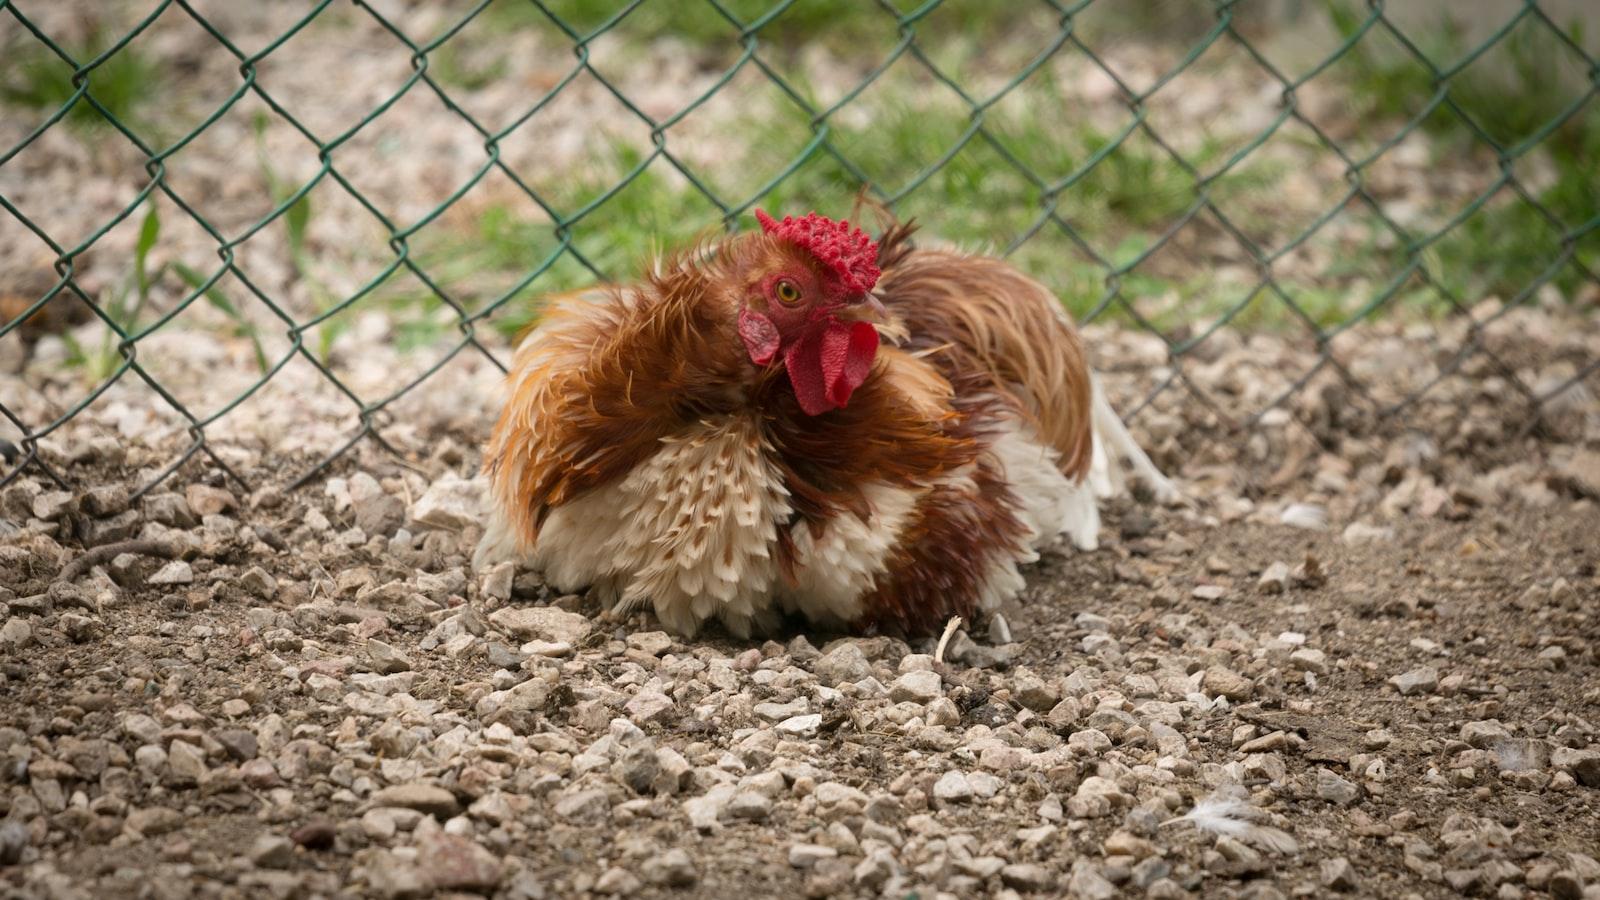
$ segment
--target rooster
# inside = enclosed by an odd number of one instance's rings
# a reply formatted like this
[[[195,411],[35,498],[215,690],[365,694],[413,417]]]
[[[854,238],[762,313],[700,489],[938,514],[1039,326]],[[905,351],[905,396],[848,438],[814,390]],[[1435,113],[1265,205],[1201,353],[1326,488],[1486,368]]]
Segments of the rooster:
[[[508,396],[485,454],[490,519],[475,564],[520,557],[562,592],[587,589],[614,616],[649,607],[666,628],[689,637],[714,618],[736,637],[769,632],[794,613],[820,628],[927,635],[957,616],[989,613],[1025,586],[1018,568],[1064,534],[1082,550],[1097,546],[1098,499],[1121,488],[1124,462],[1161,502],[1179,495],[1128,434],[1087,367],[1080,337],[1048,289],[998,259],[912,246],[913,223],[893,224],[875,241],[859,228],[815,214],[779,221],[757,210],[760,229],[664,257],[639,284],[600,287],[554,298],[517,350],[507,378]]]

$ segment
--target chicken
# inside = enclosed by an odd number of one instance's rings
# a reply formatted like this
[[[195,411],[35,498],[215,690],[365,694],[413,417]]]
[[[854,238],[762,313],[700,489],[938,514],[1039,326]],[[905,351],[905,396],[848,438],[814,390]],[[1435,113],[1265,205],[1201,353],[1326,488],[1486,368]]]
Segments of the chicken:
[[[760,229],[663,258],[639,284],[600,287],[550,299],[538,326],[521,343],[507,378],[508,396],[485,455],[490,517],[475,563],[520,557],[562,592],[587,589],[613,615],[650,607],[665,628],[689,637],[714,618],[736,637],[773,631],[787,615],[826,629],[928,634],[955,617],[989,613],[1024,588],[1019,568],[1064,534],[1080,549],[1097,546],[1098,500],[1122,487],[1124,463],[1164,502],[1178,495],[1127,433],[1088,369],[1080,339],[1061,306],[1046,288],[999,260],[911,246],[912,224],[891,225],[876,243],[858,228],[814,214],[778,221],[758,210]]]

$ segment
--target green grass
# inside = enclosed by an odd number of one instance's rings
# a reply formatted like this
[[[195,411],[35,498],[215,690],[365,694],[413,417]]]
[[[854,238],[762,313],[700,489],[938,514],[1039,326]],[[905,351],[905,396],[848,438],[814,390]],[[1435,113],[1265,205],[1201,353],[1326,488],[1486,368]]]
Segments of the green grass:
[[[450,41],[440,46],[429,55],[429,70],[443,85],[470,90],[478,90],[486,87],[505,76],[510,65],[505,57],[479,53],[457,41]]]
[[[851,166],[887,194],[906,193],[896,213],[919,218],[940,239],[991,252],[1003,252],[1028,232],[1042,211],[1040,185],[1017,168],[1022,165],[1047,185],[1062,182],[1117,139],[1063,110],[1057,86],[1042,77],[1017,89],[1026,95],[991,109],[984,123],[990,137],[976,136],[942,166],[927,172],[970,126],[968,108],[948,97],[908,107],[899,103],[911,86],[895,86],[867,123],[834,126],[829,141],[849,166],[821,148],[757,199],[750,193],[784,171],[809,134],[802,120],[768,115],[726,124],[726,134],[761,134],[715,171],[697,173],[726,204],[740,207],[753,198],[762,207],[779,212],[815,210],[837,215],[851,208],[862,185]],[[433,281],[473,312],[503,297],[505,308],[489,320],[509,335],[521,330],[536,313],[536,296],[592,284],[601,277],[625,280],[634,276],[648,257],[716,229],[723,212],[699,191],[668,175],[668,164],[659,158],[572,226],[574,253],[563,253],[530,284],[505,296],[559,248],[550,220],[518,214],[510,204],[492,205],[465,225],[437,222],[415,238],[416,260]],[[1060,194],[1056,212],[1110,265],[1121,265],[1139,256],[1195,199],[1194,179],[1146,139],[1132,135]],[[1055,224],[1048,224],[1013,252],[1015,263],[1046,281],[1079,316],[1099,305],[1105,291],[1107,268],[1076,249]],[[578,177],[550,177],[531,186],[558,211],[570,215],[610,191],[643,160],[639,149],[611,145]],[[385,294],[396,313],[403,342],[417,347],[444,336],[455,320],[430,293],[398,286]],[[1200,303],[1210,282],[1205,274],[1181,280],[1138,271],[1123,277],[1120,290],[1136,302],[1180,291],[1189,303]],[[1236,187],[1264,186],[1271,173],[1249,173],[1238,176]],[[1207,145],[1190,162],[1202,167],[1220,158],[1219,148]]]
[[[201,297],[229,321],[229,334],[250,340],[258,367],[264,373],[270,367],[256,329],[216,283],[206,287],[204,276],[179,261],[151,268],[150,255],[160,239],[162,224],[156,205],[151,201],[141,221],[131,266],[126,275],[100,294],[97,302],[115,328],[128,336],[136,333],[156,288],[165,278],[169,270],[191,290],[203,290]],[[67,363],[81,370],[92,383],[102,382],[122,366],[124,358],[117,346],[119,338],[111,327],[103,327],[98,345],[86,347],[68,332],[62,334],[68,349]]]
[[[158,94],[161,87],[160,70],[157,64],[130,45],[117,52],[87,74],[88,94],[112,116],[139,134],[151,124],[143,113],[147,101]],[[0,102],[52,114],[73,99],[77,89],[72,82],[73,68],[30,36],[0,70]],[[110,125],[104,115],[85,97],[78,100],[66,114],[65,120],[76,126],[91,128]],[[84,46],[63,48],[77,61],[85,63],[95,58],[115,41],[106,32],[96,32],[95,37]]]
[[[1009,251],[1015,264],[1045,281],[1077,316],[1099,308],[1113,283],[1121,298],[1162,329],[1178,335],[1199,332],[1226,314],[1240,329],[1298,328],[1302,315],[1320,327],[1341,324],[1407,264],[1403,247],[1379,246],[1377,222],[1368,245],[1333,247],[1333,265],[1317,273],[1278,276],[1299,314],[1266,291],[1238,311],[1250,284],[1159,248],[1136,268],[1108,281],[1111,272],[1141,258],[1197,198],[1194,177],[1139,130],[1125,136],[1091,126],[1044,67],[987,110],[982,134],[945,159],[971,123],[969,107],[915,64],[898,65],[851,103],[867,116],[838,115],[829,122],[829,147],[795,160],[812,136],[806,115],[770,88],[730,85],[745,113],[698,111],[668,134],[670,148],[721,141],[731,148],[720,164],[692,164],[714,201],[655,160],[627,184],[618,183],[644,160],[639,147],[597,138],[582,170],[536,177],[530,185],[559,215],[570,217],[602,196],[604,201],[571,224],[571,247],[562,252],[552,221],[512,197],[475,208],[472,219],[445,216],[413,237],[412,256],[425,274],[472,314],[496,304],[491,326],[513,334],[537,316],[537,297],[609,279],[630,280],[649,256],[717,229],[727,208],[755,204],[779,212],[815,209],[836,215],[850,208],[865,178],[878,192],[897,197],[896,213],[919,218],[939,238],[989,252]],[[1521,28],[1504,41],[1505,73],[1468,68],[1450,81],[1451,94],[1474,125],[1446,108],[1418,123],[1443,157],[1476,143],[1475,126],[1507,146],[1539,130],[1565,106],[1558,92],[1538,89],[1556,79],[1552,35]],[[1469,300],[1489,290],[1508,295],[1546,270],[1562,236],[1529,205],[1497,199],[1428,249],[1427,262],[1446,287]],[[815,43],[894,41],[893,17],[871,0],[811,0],[796,4],[761,28],[763,55],[781,66],[787,50]],[[1376,50],[1371,33],[1339,68],[1362,117],[1399,124],[1414,116],[1435,90],[1426,67]],[[1578,115],[1534,151],[1552,161],[1555,178],[1537,198],[1570,228],[1600,210],[1600,188],[1582,164],[1600,153],[1600,115]],[[737,27],[708,13],[703,0],[651,0],[614,25],[624,48],[669,35],[716,61],[738,51]],[[1289,163],[1260,152],[1211,184],[1212,199],[1251,237],[1270,249],[1291,237],[1273,189]],[[1041,12],[1033,3],[1006,6],[951,0],[919,27],[940,37],[925,48],[952,75],[985,58],[985,39]],[[455,333],[456,315],[414,279],[397,278],[377,291],[394,312],[401,344],[421,347]],[[436,50],[432,60],[441,82],[465,88],[481,87],[502,75],[505,61],[469,30]],[[607,24],[625,0],[543,0],[542,6],[583,35]],[[500,0],[472,28],[554,27],[543,9],[528,0]],[[1430,288],[1402,284],[1379,315],[1433,316],[1447,308]],[[1052,222],[1017,244],[1038,223],[1046,188],[1060,187],[1054,211],[1092,251],[1085,253]],[[1429,58],[1445,66],[1461,54],[1460,36],[1442,28],[1424,37]],[[1208,173],[1227,155],[1219,140],[1192,149],[1188,165]],[[772,9],[771,0],[724,0],[733,15],[748,22]],[[826,108],[836,97],[819,96],[802,75],[784,74],[813,108]],[[1334,2],[1327,7],[1337,29],[1351,35],[1361,19]],[[1600,238],[1591,233],[1575,249],[1588,262]],[[1126,318],[1124,303],[1112,303],[1105,315]],[[1555,278],[1565,288],[1576,276],[1570,269]]]
[[[896,38],[897,18],[921,5],[910,0],[894,0],[886,5],[876,0],[800,0],[764,23],[758,33],[764,52],[783,55],[817,44],[840,50],[858,49],[862,42]],[[628,43],[671,37],[712,56],[724,57],[739,53],[741,27],[715,11],[705,0],[648,0],[607,29]],[[581,37],[593,34],[630,5],[628,0],[498,0],[482,14],[498,29],[521,27],[553,28],[552,15]],[[988,0],[947,0],[936,13],[939,31],[986,41],[998,36],[1024,16],[1036,14],[1044,7],[1035,0],[996,4]],[[779,4],[777,0],[720,0],[724,10],[745,27],[765,18]]]
[[[1456,109],[1442,106],[1420,120],[1418,127],[1435,140],[1440,157],[1476,152],[1488,159],[1490,143],[1546,163],[1554,176],[1536,191],[1534,199],[1561,223],[1559,227],[1508,187],[1430,248],[1426,257],[1448,288],[1468,300],[1489,294],[1509,299],[1546,274],[1560,250],[1563,235],[1600,215],[1600,180],[1594,173],[1600,154],[1600,99],[1593,99],[1526,150],[1521,145],[1539,137],[1559,119],[1583,89],[1572,80],[1581,64],[1572,49],[1549,26],[1526,19],[1475,63],[1451,77],[1447,86]],[[1350,51],[1347,82],[1364,115],[1392,121],[1414,119],[1438,89],[1428,68],[1403,54],[1379,52],[1371,32]],[[1446,21],[1422,37],[1418,47],[1438,69],[1453,65],[1473,49],[1465,46],[1460,31]],[[1344,0],[1328,0],[1325,7],[1336,31],[1346,39],[1355,34],[1366,13]],[[1600,231],[1591,230],[1574,241],[1574,257],[1592,270],[1600,268]],[[1570,297],[1586,277],[1570,264],[1554,274],[1551,282]],[[1566,35],[1575,45],[1584,46],[1581,24],[1575,23]],[[1517,166],[1520,177],[1528,166]]]

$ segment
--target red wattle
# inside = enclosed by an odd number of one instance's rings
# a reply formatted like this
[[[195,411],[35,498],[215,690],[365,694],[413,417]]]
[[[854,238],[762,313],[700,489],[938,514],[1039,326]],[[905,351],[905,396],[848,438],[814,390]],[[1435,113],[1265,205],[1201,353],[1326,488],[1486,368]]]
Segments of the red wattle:
[[[785,352],[785,366],[803,413],[814,416],[846,405],[851,395],[869,376],[879,342],[877,330],[865,322],[846,323],[831,317],[826,322],[806,334]]]

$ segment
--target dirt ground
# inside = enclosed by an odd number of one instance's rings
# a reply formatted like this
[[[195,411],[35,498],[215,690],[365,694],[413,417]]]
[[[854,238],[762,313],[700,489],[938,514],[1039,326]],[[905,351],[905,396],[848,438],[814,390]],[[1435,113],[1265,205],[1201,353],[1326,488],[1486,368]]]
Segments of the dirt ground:
[[[644,617],[606,631],[579,597],[553,598],[532,573],[466,567],[476,528],[466,510],[471,454],[425,476],[376,451],[346,458],[329,481],[288,493],[270,484],[245,496],[214,475],[127,503],[129,471],[103,443],[94,488],[74,495],[27,477],[2,492],[0,654],[0,885],[13,897],[354,896],[1016,896],[1600,896],[1600,680],[1597,676],[1598,513],[1581,460],[1509,483],[1506,468],[1472,479],[1435,460],[1443,488],[1418,487],[1404,466],[1360,466],[1342,486],[1325,465],[1312,479],[1356,504],[1253,504],[1218,488],[1188,509],[1154,509],[1124,498],[1110,507],[1102,550],[1046,555],[1006,623],[960,632],[937,662],[930,642],[791,633],[781,641],[671,640]],[[1180,816],[1232,790],[1250,816],[1205,832]],[[1192,495],[1207,485],[1203,466],[1186,480]]]

